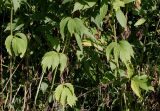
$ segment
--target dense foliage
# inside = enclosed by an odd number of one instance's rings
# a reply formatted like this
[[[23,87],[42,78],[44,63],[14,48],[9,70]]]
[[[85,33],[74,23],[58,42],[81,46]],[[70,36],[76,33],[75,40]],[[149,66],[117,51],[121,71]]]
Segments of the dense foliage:
[[[78,111],[105,111],[110,110],[141,111],[160,110],[160,89],[159,85],[160,69],[160,0],[0,0],[0,42],[1,46],[0,61],[0,110],[19,111],[51,111],[53,110],[58,111],[62,110],[71,111],[73,110]]]

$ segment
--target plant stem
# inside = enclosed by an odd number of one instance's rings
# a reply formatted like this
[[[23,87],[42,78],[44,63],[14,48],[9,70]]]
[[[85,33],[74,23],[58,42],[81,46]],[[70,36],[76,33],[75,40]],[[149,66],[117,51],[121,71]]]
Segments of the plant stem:
[[[12,61],[12,57],[10,55],[10,103],[12,103],[12,84],[13,86],[12,81],[13,67],[12,65],[13,65]],[[12,37],[13,35],[12,25],[13,13],[13,7],[11,6],[10,19],[10,33]],[[12,5],[12,0],[11,3]],[[12,109],[11,108],[11,110],[12,110]]]
[[[34,103],[36,106],[36,102],[38,95],[41,84],[45,73],[43,72],[40,80],[36,94]]]
[[[27,91],[27,86],[24,86],[24,91],[25,89],[24,93],[24,97],[23,110],[21,111],[25,111],[26,101],[27,97],[26,99]]]
[[[53,92],[52,91],[54,84],[57,71],[57,67],[56,67],[54,72],[54,76],[52,82],[51,91],[49,92]]]

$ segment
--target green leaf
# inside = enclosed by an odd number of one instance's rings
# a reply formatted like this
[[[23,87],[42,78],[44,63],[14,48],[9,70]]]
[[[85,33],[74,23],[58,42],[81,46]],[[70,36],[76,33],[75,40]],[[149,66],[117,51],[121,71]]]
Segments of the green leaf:
[[[154,91],[154,88],[151,86],[147,84],[148,80],[148,79],[147,75],[145,75],[139,76],[138,75],[134,76],[131,80],[131,87],[133,91],[134,91],[137,96],[141,98],[141,89],[143,89],[147,91],[152,90],[150,91]]]
[[[91,17],[92,22],[94,22],[101,31],[102,29],[102,24],[103,20],[102,22],[103,18],[101,17],[102,16],[98,14],[95,18],[96,19],[92,18]]]
[[[68,87],[72,94],[73,96],[74,94],[74,88],[72,84],[70,83],[65,83],[65,86]]]
[[[64,83],[66,84],[62,84],[57,87],[54,94],[56,100],[60,102],[61,103],[63,107],[67,104],[69,104],[71,107],[76,104],[77,99],[74,93],[74,89],[72,84],[70,83]]]
[[[85,34],[83,33],[88,32],[90,31],[86,28],[81,19],[77,18],[74,18],[76,25],[76,33],[81,34]]]
[[[63,41],[65,37],[65,28],[69,20],[70,18],[71,20],[71,17],[67,17],[63,19],[62,19],[60,23],[60,33],[62,37]]]
[[[129,61],[130,62],[131,61],[131,57],[134,57],[134,52],[132,46],[129,44],[130,43],[125,40],[121,40],[119,43],[120,57],[121,61],[124,62],[128,62]]]
[[[139,87],[139,83],[138,85],[137,82],[135,80],[131,80],[131,87],[134,93],[140,98],[142,98],[141,95],[141,91]]]
[[[21,29],[24,25],[25,24],[18,24],[19,21],[17,19],[13,21],[16,23],[12,23],[12,29],[13,31],[17,31]],[[7,32],[5,31],[10,31],[10,26],[11,28],[10,23],[8,23],[6,29],[3,31]]]
[[[119,0],[115,0],[113,3],[113,7],[115,10],[116,11],[120,10],[120,7],[124,7],[125,5],[125,3],[123,1]]]
[[[96,4],[97,0],[85,0],[85,1],[88,5],[90,8],[94,6]],[[84,6],[84,8],[85,8],[85,7]]]
[[[142,18],[138,20],[134,25],[134,26],[138,26],[143,24],[146,20],[147,19]]]
[[[27,49],[27,38],[25,34],[21,33],[16,33],[15,35],[16,37],[20,37],[24,42],[24,48]],[[26,50],[25,49],[25,51],[26,51]]]
[[[128,79],[129,78],[131,78],[132,77],[134,73],[134,69],[132,64],[129,62],[125,62],[125,64],[127,68]]]
[[[68,95],[67,100],[67,102],[71,107],[75,105],[77,100],[76,96],[72,95]]]
[[[48,84],[44,82],[42,82],[41,85],[40,89],[42,90],[43,94],[45,93],[48,87]]]
[[[127,4],[134,1],[136,0],[123,0],[124,3]]]
[[[92,20],[97,26],[100,30],[102,30],[102,26],[103,20],[104,19],[106,14],[107,14],[108,9],[108,5],[104,3],[100,8],[100,14],[99,14],[94,18],[96,19],[92,18]]]
[[[5,42],[5,46],[7,50],[7,52],[10,53],[8,54],[12,56],[11,45],[13,37],[14,36],[9,35],[6,39]]]
[[[12,41],[12,45],[13,51],[16,57],[17,55],[18,57],[18,44],[21,42],[19,38],[15,37],[14,37]]]
[[[61,94],[60,101],[61,105],[62,103],[62,106],[65,106],[68,94],[69,90],[69,89],[65,87],[62,92]]]
[[[116,64],[118,64],[118,60],[120,52],[119,45],[117,42],[116,44],[113,51],[114,57]]]
[[[137,79],[136,79],[139,83],[140,88],[141,88],[147,91],[151,90],[154,91],[154,88],[151,86],[147,84],[148,80],[148,79],[147,75],[142,75],[137,77],[139,78]]]
[[[60,72],[62,75],[62,73],[66,67],[67,65],[67,56],[64,54],[60,53],[59,55],[60,59],[59,58],[60,62],[59,60],[60,66]]]
[[[61,3],[64,4],[65,4],[69,2],[72,2],[74,0],[65,0]]]
[[[116,68],[116,64],[110,61],[109,64],[110,62],[110,66],[111,70],[115,70]]]
[[[27,37],[22,33],[19,33],[15,34],[15,35],[12,40],[12,48],[15,55],[16,56],[20,55],[21,59],[23,57],[26,51],[27,47]]]
[[[21,29],[24,25],[25,24],[21,24],[17,26],[14,30],[16,31]]]
[[[15,36],[11,36],[11,35],[7,37],[6,41],[5,42],[6,47],[7,51],[9,54],[10,55],[12,55],[12,49],[13,51],[15,56],[16,56],[20,55],[21,59],[23,57],[26,51],[27,47],[27,36],[26,38],[25,34],[21,33],[16,33]]]
[[[53,94],[51,94],[48,99],[48,101],[50,104],[53,100]]]
[[[100,15],[102,19],[104,18],[107,13],[108,9],[108,5],[104,3],[100,8]]]
[[[64,87],[63,84],[59,84],[61,85],[58,85],[56,89],[55,88],[54,96],[57,101],[60,101],[61,95],[63,91]]]
[[[71,37],[74,32],[75,34],[76,25],[77,25],[74,20],[74,19],[71,18],[68,22],[68,31],[69,31],[71,35]]]
[[[121,26],[125,28],[127,24],[127,21],[125,16],[121,10],[120,9],[116,11],[116,17]]]
[[[77,2],[74,4],[74,8],[72,12],[72,13],[78,10],[79,10],[83,9],[84,5],[84,2],[82,5],[82,2]]]
[[[75,95],[74,96],[74,91],[73,87],[70,83],[66,83],[65,86],[67,84],[67,86],[64,91],[65,91],[65,92],[67,95],[67,105],[68,103],[71,107],[76,104],[77,99]],[[71,93],[71,91],[72,91],[72,92]]]
[[[108,61],[110,58],[111,51],[115,48],[113,47],[116,47],[116,42],[113,42],[109,44],[106,49],[106,54]]]
[[[72,13],[78,10],[84,10],[92,7],[96,4],[97,0],[86,0],[84,1],[79,1],[74,4],[74,8],[72,12]]]
[[[46,72],[46,68],[50,69],[51,68],[52,68],[52,72],[57,66],[58,68],[59,62],[59,54],[58,53],[54,51],[50,51],[50,52],[45,53],[45,55],[43,56],[41,64],[43,69],[43,72]]]
[[[84,56],[82,51],[81,50],[77,50],[76,54],[79,61],[81,61],[82,60]]]
[[[20,9],[20,4],[21,0],[12,0],[13,2],[14,11],[16,12],[19,7]]]
[[[89,36],[90,39],[95,40],[95,38],[91,33],[88,28],[84,25],[82,20],[78,18],[74,18],[76,25],[76,33],[82,36],[84,34],[88,36]]]
[[[83,48],[81,39],[79,35],[75,33],[75,37],[78,45],[81,51],[83,51]]]

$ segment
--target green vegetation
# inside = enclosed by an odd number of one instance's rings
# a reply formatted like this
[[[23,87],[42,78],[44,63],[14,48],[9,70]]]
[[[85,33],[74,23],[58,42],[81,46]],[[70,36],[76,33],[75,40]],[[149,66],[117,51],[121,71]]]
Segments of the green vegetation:
[[[0,55],[0,110],[5,111],[115,111],[143,111],[160,110],[160,79],[160,6],[160,0],[72,0],[0,0],[0,47],[1,52]]]

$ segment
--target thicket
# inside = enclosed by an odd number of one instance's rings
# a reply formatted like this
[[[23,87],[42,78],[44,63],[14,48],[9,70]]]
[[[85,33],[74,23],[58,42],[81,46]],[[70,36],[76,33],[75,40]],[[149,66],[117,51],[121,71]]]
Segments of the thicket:
[[[155,111],[160,109],[160,89],[159,85],[160,69],[160,0],[0,0],[0,52],[0,107],[2,111],[59,111],[63,110],[68,111],[106,111],[111,110],[119,111],[123,110],[128,111]]]

